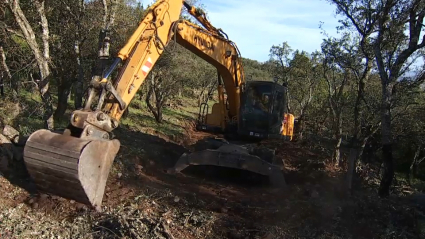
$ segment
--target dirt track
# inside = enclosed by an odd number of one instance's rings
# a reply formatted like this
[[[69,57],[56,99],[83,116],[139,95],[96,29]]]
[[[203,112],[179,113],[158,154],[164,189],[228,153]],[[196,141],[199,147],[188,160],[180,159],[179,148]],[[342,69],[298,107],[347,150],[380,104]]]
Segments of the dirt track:
[[[355,196],[348,198],[343,192],[343,176],[339,172],[330,170],[322,162],[327,158],[325,153],[297,143],[265,142],[267,146],[277,149],[277,157],[285,161],[285,176],[289,187],[286,192],[277,191],[269,187],[266,181],[244,175],[235,176],[235,171],[212,170],[207,168],[193,168],[179,175],[172,175],[165,173],[166,169],[174,165],[179,156],[188,149],[179,144],[168,142],[162,138],[121,128],[115,133],[123,144],[109,178],[104,199],[104,213],[96,213],[89,211],[85,206],[60,198],[47,196],[33,197],[20,187],[12,185],[8,181],[19,182],[29,189],[27,181],[17,180],[15,176],[0,179],[0,233],[5,236],[8,232],[14,234],[16,238],[41,237],[39,233],[31,236],[30,230],[36,227],[36,231],[50,231],[56,236],[60,235],[65,238],[224,238],[412,238],[416,233],[414,213],[412,208],[399,203],[401,199],[395,197],[389,200],[382,200],[376,197],[376,193],[363,188],[357,189]],[[190,133],[191,138],[182,143],[189,144],[206,135]]]

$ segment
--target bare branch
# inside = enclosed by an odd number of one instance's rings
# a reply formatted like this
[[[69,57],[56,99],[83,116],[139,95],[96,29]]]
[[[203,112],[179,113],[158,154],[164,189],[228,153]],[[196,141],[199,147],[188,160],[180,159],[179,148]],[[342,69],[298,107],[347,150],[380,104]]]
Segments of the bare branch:
[[[45,3],[46,2],[42,1],[37,0],[39,1],[34,1],[38,12],[41,19],[42,35],[43,47],[43,51],[44,59],[48,61],[50,57],[49,50],[49,30],[47,18],[45,13],[45,9],[44,5]]]

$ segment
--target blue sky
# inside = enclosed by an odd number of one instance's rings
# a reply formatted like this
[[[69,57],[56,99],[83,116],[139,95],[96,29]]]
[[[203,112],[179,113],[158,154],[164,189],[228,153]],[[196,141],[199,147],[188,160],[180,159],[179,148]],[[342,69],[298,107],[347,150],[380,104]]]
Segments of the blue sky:
[[[324,37],[321,33],[319,26],[320,22],[324,22],[323,27],[328,34],[336,37],[336,31],[335,27],[339,24],[335,14],[335,7],[331,5],[325,0],[233,0],[197,0],[206,7],[208,20],[217,28],[222,28],[227,34],[231,40],[235,42],[239,48],[243,57],[253,59],[262,62],[269,59],[269,51],[272,45],[278,45],[285,41],[294,49],[304,50],[310,52],[320,49],[320,45]],[[144,5],[151,4],[154,0],[140,0]]]

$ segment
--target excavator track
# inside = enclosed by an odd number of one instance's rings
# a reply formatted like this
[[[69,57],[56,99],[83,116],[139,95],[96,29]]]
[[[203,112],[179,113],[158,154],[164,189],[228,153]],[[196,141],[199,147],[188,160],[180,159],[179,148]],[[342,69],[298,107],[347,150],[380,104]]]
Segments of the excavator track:
[[[119,150],[120,144],[118,140],[102,140],[82,139],[66,135],[54,133],[48,130],[43,129],[35,132],[29,137],[24,150],[24,160],[28,172],[36,185],[38,190],[50,194],[56,195],[90,205],[100,212],[104,192],[109,172],[115,156]]]
[[[282,189],[286,189],[287,185],[282,170],[278,165],[274,165],[272,162],[268,162],[257,155],[252,154],[245,148],[238,145],[224,143],[216,149],[207,148],[203,150],[193,152],[188,154],[184,153],[177,161],[173,168],[168,169],[168,173],[175,173],[183,171],[186,168],[192,165],[202,165],[215,166],[238,169],[250,171],[261,175],[268,176],[269,180],[273,187]]]

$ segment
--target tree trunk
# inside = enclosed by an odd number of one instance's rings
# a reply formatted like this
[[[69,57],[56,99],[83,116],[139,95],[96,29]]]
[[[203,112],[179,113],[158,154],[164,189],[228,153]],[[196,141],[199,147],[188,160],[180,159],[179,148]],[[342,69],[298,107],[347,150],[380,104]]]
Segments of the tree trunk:
[[[416,149],[414,157],[411,164],[409,168],[408,175],[408,182],[410,186],[413,180],[417,175],[417,170],[420,163],[425,160],[425,156],[420,159],[419,158],[422,148],[421,144],[417,149]]]
[[[305,120],[303,119],[304,117],[302,114],[298,119],[296,126],[295,124],[296,140],[302,141],[303,139],[303,132],[305,128]]]
[[[205,102],[204,97],[205,99],[204,94],[205,89],[202,89],[201,93],[198,95],[198,106],[199,108],[201,104]]]
[[[349,157],[349,162],[347,172],[347,188],[350,194],[352,191],[352,186],[356,165],[360,157],[363,152],[364,147],[367,140],[363,140],[363,144],[359,147],[360,140],[359,139],[361,130],[360,127],[360,117],[361,113],[360,109],[361,99],[363,98],[364,92],[365,83],[364,81],[367,75],[359,80],[357,92],[356,100],[354,108],[354,126]]]
[[[155,96],[155,100],[157,113],[156,120],[158,123],[162,123],[163,121],[163,116],[162,111],[163,107],[165,104],[165,99],[163,95],[158,88],[155,87],[154,90]]]
[[[409,168],[408,177],[408,184],[411,185],[414,178],[415,178],[416,174],[417,165],[416,164],[416,159],[414,159],[411,164]]]
[[[70,92],[70,85],[62,83],[62,84],[59,85],[58,90],[58,103],[54,116],[55,121],[60,121],[62,117],[65,113],[67,109],[68,105],[68,99]]]
[[[0,85],[1,91],[1,95],[4,96],[4,78],[5,80],[6,76],[10,83],[12,79],[12,77],[9,68],[6,62],[6,56],[4,51],[3,46],[0,45],[0,49],[1,65],[0,69],[2,69],[2,73],[0,76],[0,81],[1,79]],[[18,94],[17,88],[16,87],[12,87],[13,96],[16,97]],[[5,75],[3,74],[6,73]],[[18,84],[13,84],[16,85]]]
[[[333,157],[333,161],[336,167],[340,166],[341,164],[340,148],[342,140],[342,136],[339,134],[337,134],[336,137],[336,141],[334,149]]]
[[[289,113],[293,113],[291,112],[290,101],[290,94],[288,90],[286,93],[286,104],[287,112]]]
[[[163,118],[162,107],[158,107],[160,108],[157,108],[157,116],[156,114],[155,118],[158,123],[163,123]]]
[[[297,126],[295,130],[296,133],[297,131],[297,139],[301,141],[302,139],[303,141],[303,135],[305,128],[305,123],[304,116],[305,118],[305,113],[309,107],[311,102],[313,98],[313,88],[314,84],[310,83],[309,86],[307,99],[300,102],[300,109],[301,107],[300,115]]]
[[[80,53],[77,57],[78,73],[76,82],[75,87],[75,92],[74,105],[75,109],[80,109],[83,107],[82,102],[84,91],[84,72],[83,67],[81,62],[81,58]]]
[[[155,109],[151,103],[151,96],[154,95],[154,89],[152,85],[149,88],[148,92],[146,96],[145,101],[147,105],[147,106],[154,116],[155,119],[157,123],[162,123],[162,112],[161,108],[157,109]]]
[[[47,18],[45,14],[44,1],[35,1],[35,4],[39,13],[41,20],[42,31],[43,53],[43,57],[38,59],[40,71],[41,78],[39,86],[40,95],[44,104],[44,110],[45,110],[44,114],[45,128],[52,130],[54,129],[53,108],[52,98],[49,91],[49,84],[51,76],[49,65],[50,54],[49,53],[49,31]]]
[[[84,91],[84,72],[82,63],[81,50],[80,48],[81,44],[79,33],[77,33],[77,40],[75,41],[75,45],[74,50],[76,54],[76,58],[77,64],[78,70],[77,68],[78,73],[75,85],[75,92],[74,105],[75,109],[80,109],[84,106],[82,106],[82,102]],[[79,30],[80,29],[76,30],[79,31]]]
[[[147,105],[147,106],[154,116],[155,119],[157,123],[162,123],[163,120],[162,115],[162,110],[161,97],[159,96],[159,92],[157,92],[156,85],[155,74],[153,71],[151,74],[151,81],[148,87],[148,91],[146,95],[145,101]],[[152,95],[154,97],[155,105],[156,107],[152,106],[151,99]]]
[[[351,193],[352,187],[352,183],[356,174],[356,169],[357,165],[361,162],[361,157],[363,156],[364,150],[369,138],[377,131],[379,127],[375,128],[377,129],[368,132],[366,136],[362,136],[361,140],[355,137],[357,136],[354,136],[350,143],[351,145],[348,168],[347,173],[347,180],[348,189],[349,193]],[[367,160],[371,162],[371,159]]]
[[[4,85],[3,74],[1,74],[0,77],[0,94],[3,98],[4,96]]]
[[[339,112],[336,114],[335,132],[335,139],[336,139],[333,156],[333,160],[335,164],[336,168],[337,167],[342,165],[340,153],[340,148],[342,141],[342,116],[341,112]]]
[[[378,193],[380,197],[385,197],[389,196],[390,192],[390,188],[394,177],[394,170],[392,150],[392,144],[391,121],[391,101],[392,91],[393,85],[384,80],[382,82],[382,99],[381,118],[382,126],[381,124],[382,140],[382,152],[384,167],[384,169]]]
[[[78,0],[78,13],[75,19],[76,30],[75,33],[75,39],[74,46],[75,60],[77,64],[77,76],[75,80],[74,89],[74,109],[81,109],[84,95],[84,71],[82,63],[81,48],[82,45],[85,40],[81,33],[82,29],[81,23],[85,14],[85,5],[84,0]]]
[[[49,91],[49,82],[51,77],[49,68],[47,62],[45,62],[41,68],[40,66],[41,78],[40,83],[38,87],[44,106],[44,126],[46,129],[53,130],[54,128],[53,108],[53,104],[51,95]]]

